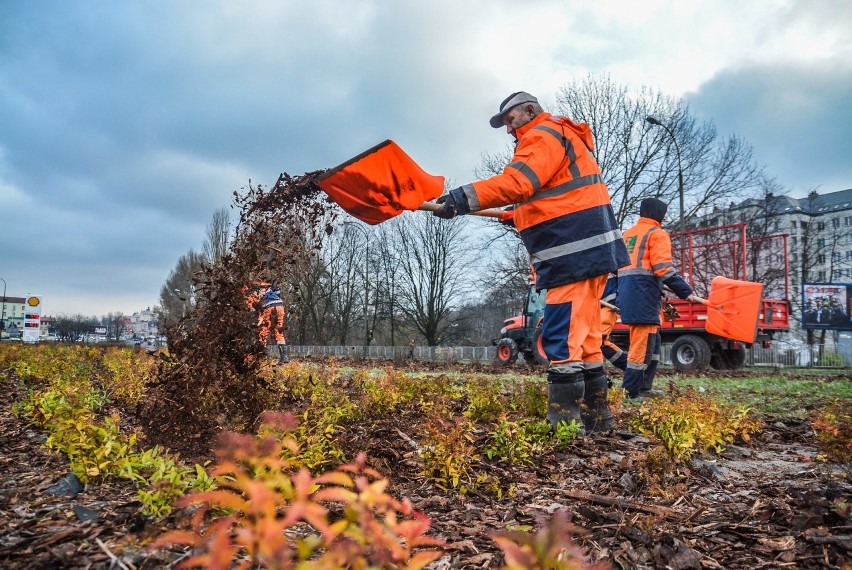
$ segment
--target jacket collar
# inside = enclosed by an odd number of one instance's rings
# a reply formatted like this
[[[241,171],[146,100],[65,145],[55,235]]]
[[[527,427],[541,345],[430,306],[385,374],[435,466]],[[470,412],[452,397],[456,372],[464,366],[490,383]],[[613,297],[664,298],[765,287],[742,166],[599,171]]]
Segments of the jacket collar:
[[[595,147],[591,129],[587,123],[577,123],[566,117],[560,116],[556,116],[546,112],[542,112],[525,125],[517,129],[515,133],[518,141],[530,130],[547,121],[555,124],[562,132],[563,136],[569,131],[574,133],[585,145],[589,152],[593,152]]]
[[[535,117],[529,122],[516,130],[515,133],[518,140],[520,140],[529,130],[551,118],[550,113],[542,112]]]
[[[661,223],[656,220],[652,218],[646,217],[640,217],[637,223],[643,223],[653,225],[658,227],[661,228]]]

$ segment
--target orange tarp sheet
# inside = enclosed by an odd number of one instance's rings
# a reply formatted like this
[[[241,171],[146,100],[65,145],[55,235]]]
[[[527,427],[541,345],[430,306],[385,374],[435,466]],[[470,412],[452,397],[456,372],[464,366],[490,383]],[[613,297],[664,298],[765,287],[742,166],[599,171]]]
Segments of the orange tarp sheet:
[[[756,335],[759,315],[763,293],[763,285],[758,283],[731,279],[717,275],[711,282],[706,329],[710,333],[747,343],[753,343]]]
[[[444,188],[444,177],[431,175],[425,172],[393,141],[387,140],[346,162],[326,172],[317,181],[317,185],[349,214],[368,224],[375,225],[394,217],[406,210],[415,210],[424,203],[440,196]]]

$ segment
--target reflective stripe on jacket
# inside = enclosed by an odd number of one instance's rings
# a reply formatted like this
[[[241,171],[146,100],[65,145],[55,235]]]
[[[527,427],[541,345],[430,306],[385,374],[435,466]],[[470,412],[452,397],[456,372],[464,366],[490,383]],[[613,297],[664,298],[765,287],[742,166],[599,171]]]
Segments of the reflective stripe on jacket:
[[[661,298],[664,282],[681,298],[685,298],[692,293],[692,289],[677,273],[672,263],[671,242],[669,234],[661,228],[661,224],[650,218],[640,217],[638,223],[624,232],[624,239],[630,259],[630,265],[622,268],[618,271],[618,304],[621,310],[621,319],[624,324],[660,324]]]
[[[472,211],[516,203],[514,222],[529,253],[537,275],[537,288],[550,288],[613,272],[630,262],[612,208],[607,188],[601,177],[600,169],[591,153],[594,147],[588,124],[577,124],[566,118],[543,113],[516,131],[518,142],[513,158],[501,174],[463,187]]]

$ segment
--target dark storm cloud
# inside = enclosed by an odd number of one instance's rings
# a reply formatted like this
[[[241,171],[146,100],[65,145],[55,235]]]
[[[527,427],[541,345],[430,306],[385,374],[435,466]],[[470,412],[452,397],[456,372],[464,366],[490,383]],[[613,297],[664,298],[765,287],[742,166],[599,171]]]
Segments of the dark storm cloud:
[[[380,11],[371,3],[303,2],[232,4],[150,2],[140,3],[87,2],[5,3],[0,26],[0,188],[5,210],[25,213],[38,223],[22,229],[18,224],[0,227],[0,239],[18,247],[3,250],[0,273],[14,287],[45,292],[47,307],[57,307],[56,299],[102,290],[118,296],[135,294],[155,302],[158,289],[181,252],[200,247],[205,226],[214,209],[228,205],[233,192],[249,182],[271,184],[282,170],[294,174],[330,167],[386,138],[394,138],[432,170],[441,166],[468,176],[480,149],[465,147],[464,137],[449,138],[450,130],[473,120],[462,102],[482,100],[456,79],[491,82],[467,71],[455,52],[469,18],[458,8],[461,22],[453,25],[427,3],[404,7],[390,5]]]
[[[694,111],[713,120],[722,134],[737,134],[752,143],[756,160],[767,165],[767,169],[795,197],[800,197],[815,189],[822,193],[852,188],[852,145],[849,134],[852,130],[852,39],[849,32],[852,21],[852,3],[845,0],[791,1],[781,6],[756,30],[756,46],[782,42],[783,55],[769,62],[761,60],[760,54],[753,54],[746,63],[734,63],[707,81],[688,97]]]
[[[795,196],[802,196],[814,188],[823,193],[852,188],[852,139],[852,62],[832,63],[800,65],[792,64],[754,65],[720,73],[688,97],[693,111],[702,116],[712,119],[722,134],[737,134],[752,143],[757,162],[769,165],[767,170]]]

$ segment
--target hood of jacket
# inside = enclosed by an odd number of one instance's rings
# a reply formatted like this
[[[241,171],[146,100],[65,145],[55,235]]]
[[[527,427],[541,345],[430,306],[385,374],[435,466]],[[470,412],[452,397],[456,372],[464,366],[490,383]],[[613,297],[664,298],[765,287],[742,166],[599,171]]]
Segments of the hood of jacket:
[[[590,152],[594,151],[594,143],[591,130],[587,123],[577,123],[566,117],[554,115],[545,112],[538,115],[525,125],[516,130],[516,134],[519,139],[531,129],[541,124],[546,121],[550,121],[558,124],[563,131],[571,131],[583,142]]]

